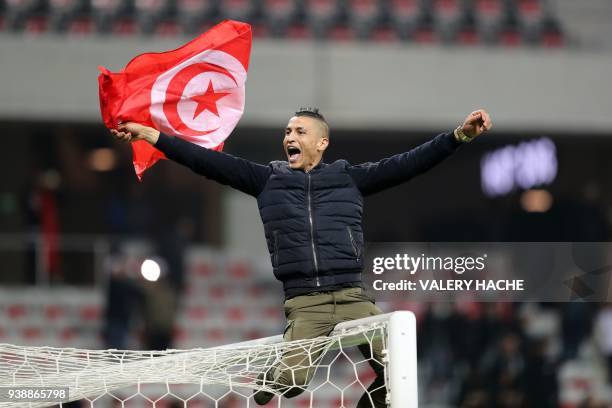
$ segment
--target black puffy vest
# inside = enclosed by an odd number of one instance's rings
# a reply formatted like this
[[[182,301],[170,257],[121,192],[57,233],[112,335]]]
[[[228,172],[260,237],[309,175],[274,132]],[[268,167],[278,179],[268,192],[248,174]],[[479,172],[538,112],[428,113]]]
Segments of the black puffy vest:
[[[275,277],[283,282],[285,290],[295,288],[312,288],[316,292],[330,286],[361,281],[361,273],[363,265],[362,256],[364,243],[361,223],[363,207],[363,197],[346,169],[349,164],[343,159],[330,164],[321,163],[307,173],[303,171],[291,169],[287,162],[272,162],[272,174],[264,188],[257,198],[260,214],[262,219]]]

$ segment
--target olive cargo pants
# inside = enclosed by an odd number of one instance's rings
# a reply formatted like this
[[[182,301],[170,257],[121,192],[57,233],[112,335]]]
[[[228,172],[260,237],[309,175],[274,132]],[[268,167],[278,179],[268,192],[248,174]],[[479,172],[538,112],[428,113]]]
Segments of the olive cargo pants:
[[[298,296],[285,301],[284,309],[287,320],[287,324],[284,335],[284,340],[288,341],[312,338],[329,335],[338,323],[381,314],[381,310],[375,305],[373,299],[366,294],[361,288],[348,288],[332,292],[324,292]],[[316,360],[320,355],[320,351],[307,351],[299,349],[286,352],[277,366],[274,375],[276,385],[286,398],[290,398],[298,395],[304,391],[315,373],[316,367],[309,367],[307,362]],[[386,407],[386,388],[384,378],[384,371],[382,350],[383,344],[381,339],[375,339],[371,344],[362,344],[359,349],[376,373],[376,379],[360,399],[357,408],[381,408]]]

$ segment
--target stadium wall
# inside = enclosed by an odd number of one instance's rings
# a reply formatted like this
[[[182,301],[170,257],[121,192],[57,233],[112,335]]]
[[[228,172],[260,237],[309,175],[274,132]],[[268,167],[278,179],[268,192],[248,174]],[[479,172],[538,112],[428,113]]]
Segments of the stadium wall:
[[[487,107],[495,119],[497,129],[510,132],[525,129],[562,132],[583,131],[606,133],[612,126],[612,82],[606,80],[612,70],[612,54],[573,50],[420,47],[403,45],[345,44],[326,44],[267,41],[255,41],[247,90],[246,111],[241,126],[282,126],[293,109],[305,105],[317,105],[323,108],[333,127],[368,129],[407,129],[432,130],[454,125],[472,108]],[[98,37],[83,39],[60,37],[30,37],[0,35],[0,70],[4,78],[0,81],[0,119],[19,120],[48,120],[86,122],[100,122],[97,92],[97,66],[102,65],[117,71],[137,54],[145,51],[173,49],[186,39],[131,38],[123,39]]]

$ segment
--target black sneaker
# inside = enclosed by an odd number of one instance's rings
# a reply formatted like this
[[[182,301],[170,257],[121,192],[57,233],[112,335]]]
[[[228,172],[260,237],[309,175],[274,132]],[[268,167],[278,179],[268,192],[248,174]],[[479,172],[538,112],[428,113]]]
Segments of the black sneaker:
[[[253,392],[253,396],[254,400],[257,405],[264,405],[270,402],[274,398],[275,394],[268,391],[262,390],[257,390]],[[268,371],[259,375],[257,379],[256,384],[259,386],[265,385],[266,382],[270,383],[274,381],[273,376],[271,372],[273,370],[268,370]],[[263,379],[265,374],[265,380]]]

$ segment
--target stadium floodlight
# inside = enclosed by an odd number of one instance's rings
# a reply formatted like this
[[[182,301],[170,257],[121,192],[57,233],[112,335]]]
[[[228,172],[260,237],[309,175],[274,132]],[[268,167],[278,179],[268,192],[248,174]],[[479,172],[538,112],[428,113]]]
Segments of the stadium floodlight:
[[[214,402],[214,406],[231,394],[246,407],[255,406],[250,398],[253,389],[265,389],[275,393],[274,384],[261,384],[258,378],[261,374],[277,367],[283,355],[298,350],[318,357],[306,358],[304,363],[317,369],[315,377],[304,394],[310,397],[310,407],[317,408],[317,394],[332,390],[338,393],[341,406],[346,407],[350,388],[359,388],[359,394],[367,387],[359,380],[358,370],[367,360],[353,352],[354,346],[381,341],[384,348],[385,386],[388,390],[388,405],[392,408],[416,408],[418,404],[416,340],[416,318],[411,312],[399,311],[338,324],[329,336],[285,342],[281,335],[234,344],[203,349],[152,351],[100,350],[42,347],[24,347],[0,343],[0,387],[63,387],[68,389],[69,401],[85,399],[90,407],[103,406],[113,402],[126,406],[139,399],[148,401],[147,406],[166,406],[165,397],[187,403],[199,399]],[[20,406],[39,407],[57,405],[57,402],[34,401],[30,402],[0,402],[1,407],[16,407]],[[354,379],[347,385],[345,380],[335,382],[333,367],[339,365],[346,372],[352,372]],[[156,395],[145,395],[149,384],[159,384]],[[177,392],[176,384],[191,386],[189,393]],[[276,407],[291,406],[285,398],[279,398]],[[295,371],[305,366],[284,367]]]
[[[161,268],[158,262],[152,259],[146,259],[141,266],[141,273],[144,279],[148,281],[154,282],[158,280],[161,274]]]

